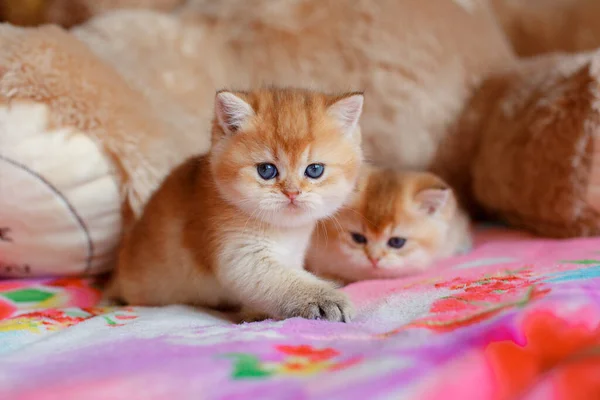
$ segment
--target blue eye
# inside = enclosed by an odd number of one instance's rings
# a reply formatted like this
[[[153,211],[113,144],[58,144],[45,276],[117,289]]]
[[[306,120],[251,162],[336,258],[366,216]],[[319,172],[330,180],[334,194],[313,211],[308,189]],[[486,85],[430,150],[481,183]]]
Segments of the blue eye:
[[[266,180],[270,180],[274,178],[278,175],[278,171],[275,165],[270,163],[262,163],[257,165],[257,172],[262,179]]]
[[[305,175],[310,178],[313,179],[317,179],[321,177],[323,175],[324,171],[324,165],[322,164],[314,163],[316,164],[312,164],[308,165],[305,171]]]
[[[402,248],[405,244],[406,243],[406,239],[398,237],[393,237],[388,240],[388,246],[393,248],[398,249]]]
[[[367,243],[367,239],[364,235],[357,233],[351,233],[352,238],[355,243],[360,244],[365,244]]]

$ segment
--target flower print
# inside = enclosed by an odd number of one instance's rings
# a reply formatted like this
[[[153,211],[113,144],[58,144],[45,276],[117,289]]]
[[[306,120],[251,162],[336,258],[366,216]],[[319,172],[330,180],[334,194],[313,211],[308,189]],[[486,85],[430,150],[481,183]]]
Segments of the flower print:
[[[312,375],[323,372],[330,372],[337,371],[348,368],[360,362],[362,358],[356,357],[339,360],[340,352],[332,348],[317,349],[309,345],[289,346],[291,345],[280,345],[275,347],[276,351],[284,356],[283,360],[276,362],[268,361],[261,361],[256,355],[241,353],[227,354],[224,356],[235,359],[232,375],[232,379],[259,379],[269,377],[274,375],[303,376]]]
[[[324,360],[320,361],[312,360],[308,358],[292,358],[281,364],[275,370],[276,373],[287,375],[303,376],[312,375],[322,372],[328,372],[339,371],[350,367],[358,363],[362,360],[359,356],[342,361],[336,362],[329,362]]]
[[[124,308],[119,308],[105,315],[102,315],[102,317],[105,321],[109,327],[118,327],[126,325],[128,321],[137,319],[138,316],[134,308],[130,307],[122,307]]]
[[[435,288],[447,288],[453,290],[460,290],[477,293],[480,292],[488,293],[496,291],[504,291],[526,287],[536,280],[532,280],[533,272],[527,269],[516,271],[512,271],[508,270],[503,273],[490,276],[486,276],[480,279],[474,280],[458,277],[452,280],[435,284]]]
[[[311,361],[324,361],[335,357],[339,355],[339,352],[331,348],[320,349],[316,349],[309,345],[291,346],[282,345],[280,346],[276,346],[277,350],[287,355],[305,358]]]
[[[275,370],[276,373],[285,375],[289,375],[304,376],[313,375],[328,369],[329,365],[327,363],[319,362],[313,362],[309,360],[305,359],[299,359],[301,360],[289,361],[279,365]]]
[[[232,379],[258,379],[268,377],[274,374],[273,369],[266,366],[255,356],[250,354],[237,353],[225,354],[225,356],[234,360],[233,370],[231,375]]]
[[[566,263],[573,264],[586,265],[600,265],[600,260],[594,259],[579,259],[577,260],[565,260],[561,262]]]
[[[412,322],[403,328],[414,327],[423,327],[439,331],[448,331],[475,324],[488,319],[507,309],[515,307],[521,307],[548,294],[551,290],[540,283],[538,278],[533,278],[532,270],[525,269],[518,271],[506,271],[502,273],[473,280],[460,277],[448,281],[435,284],[436,288],[449,289],[456,292],[434,302],[430,309],[430,315]]]
[[[33,333],[39,333],[42,325],[39,321],[33,320],[29,320],[25,318],[12,318],[0,322],[0,332],[26,331]]]
[[[13,330],[26,330],[37,333],[42,330],[47,331],[54,331],[72,326],[102,313],[104,309],[84,309],[71,308],[67,309],[50,309],[34,311],[19,314],[4,321],[0,321],[0,330],[6,331]]]
[[[84,318],[68,316],[64,311],[49,309],[51,310],[36,311],[18,315],[1,322],[0,323],[0,331],[28,331],[34,333],[38,333],[44,330],[47,331],[52,331],[71,326],[85,319]]]
[[[550,273],[545,276],[545,283],[566,283],[574,281],[583,280],[590,280],[600,278],[600,265],[594,265],[572,270],[561,271]]]
[[[565,398],[600,398],[600,336],[600,324],[591,327],[581,323],[575,323],[560,317],[550,311],[537,310],[526,315],[522,324],[525,340],[523,345],[510,340],[499,341],[488,344],[485,351],[498,386],[499,398],[505,399],[523,396],[544,378],[551,379],[557,389],[561,391]]]
[[[52,331],[69,327],[77,324],[85,320],[94,316],[94,315],[86,312],[67,309],[66,310],[50,309],[37,311],[21,314],[16,318],[22,320],[37,321],[48,330],[52,330]]]
[[[15,312],[17,309],[12,303],[4,301],[0,298],[0,321],[7,318],[11,317]]]
[[[84,288],[89,288],[89,282],[80,278],[66,277],[62,278],[55,279],[46,284],[47,286],[56,287],[60,287],[67,288],[65,287]]]

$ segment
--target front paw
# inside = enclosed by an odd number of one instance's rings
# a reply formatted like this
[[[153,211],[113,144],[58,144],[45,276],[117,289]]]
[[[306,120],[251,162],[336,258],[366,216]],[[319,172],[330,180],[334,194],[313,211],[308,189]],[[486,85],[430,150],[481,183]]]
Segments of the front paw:
[[[327,285],[318,285],[298,289],[298,293],[290,296],[284,307],[285,318],[298,317],[309,319],[317,319],[335,322],[350,322],[354,315],[354,309],[347,295],[346,294]]]

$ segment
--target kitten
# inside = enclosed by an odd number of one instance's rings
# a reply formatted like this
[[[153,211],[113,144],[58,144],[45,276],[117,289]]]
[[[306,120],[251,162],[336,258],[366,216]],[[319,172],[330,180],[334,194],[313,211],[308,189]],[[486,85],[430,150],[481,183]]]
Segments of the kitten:
[[[219,91],[216,96],[211,149],[208,155],[191,158],[175,169],[151,198],[138,222],[123,242],[115,277],[108,294],[131,304],[155,306],[182,303],[217,308],[241,308],[246,316],[259,315],[274,318],[300,317],[336,321],[349,321],[354,311],[346,295],[304,269],[304,258],[316,221],[332,215],[350,195],[359,174],[362,157],[358,122],[363,103],[363,94],[353,93],[337,96],[295,89],[263,89],[252,92]]]
[[[467,216],[459,208],[452,191],[441,179],[431,173],[401,172],[364,165],[356,191],[348,205],[331,218],[320,223],[315,231],[307,257],[307,268],[322,277],[347,283],[365,279],[393,278],[423,270],[437,259],[468,250],[471,245],[470,223]]]

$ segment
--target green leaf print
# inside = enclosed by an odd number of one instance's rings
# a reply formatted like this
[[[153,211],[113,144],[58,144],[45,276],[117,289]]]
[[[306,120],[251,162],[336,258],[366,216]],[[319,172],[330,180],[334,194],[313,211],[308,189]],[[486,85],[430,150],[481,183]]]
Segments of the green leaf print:
[[[35,302],[41,302],[46,300],[54,296],[54,293],[48,292],[41,290],[28,288],[30,289],[24,289],[8,292],[3,293],[3,296],[13,301],[18,303]]]
[[[565,260],[560,262],[565,263],[576,264],[587,265],[600,265],[600,260],[588,259],[583,259],[581,260]]]
[[[224,355],[235,360],[234,367],[232,374],[232,379],[256,379],[265,378],[271,376],[273,372],[265,369],[258,358],[252,355],[237,353]]]

